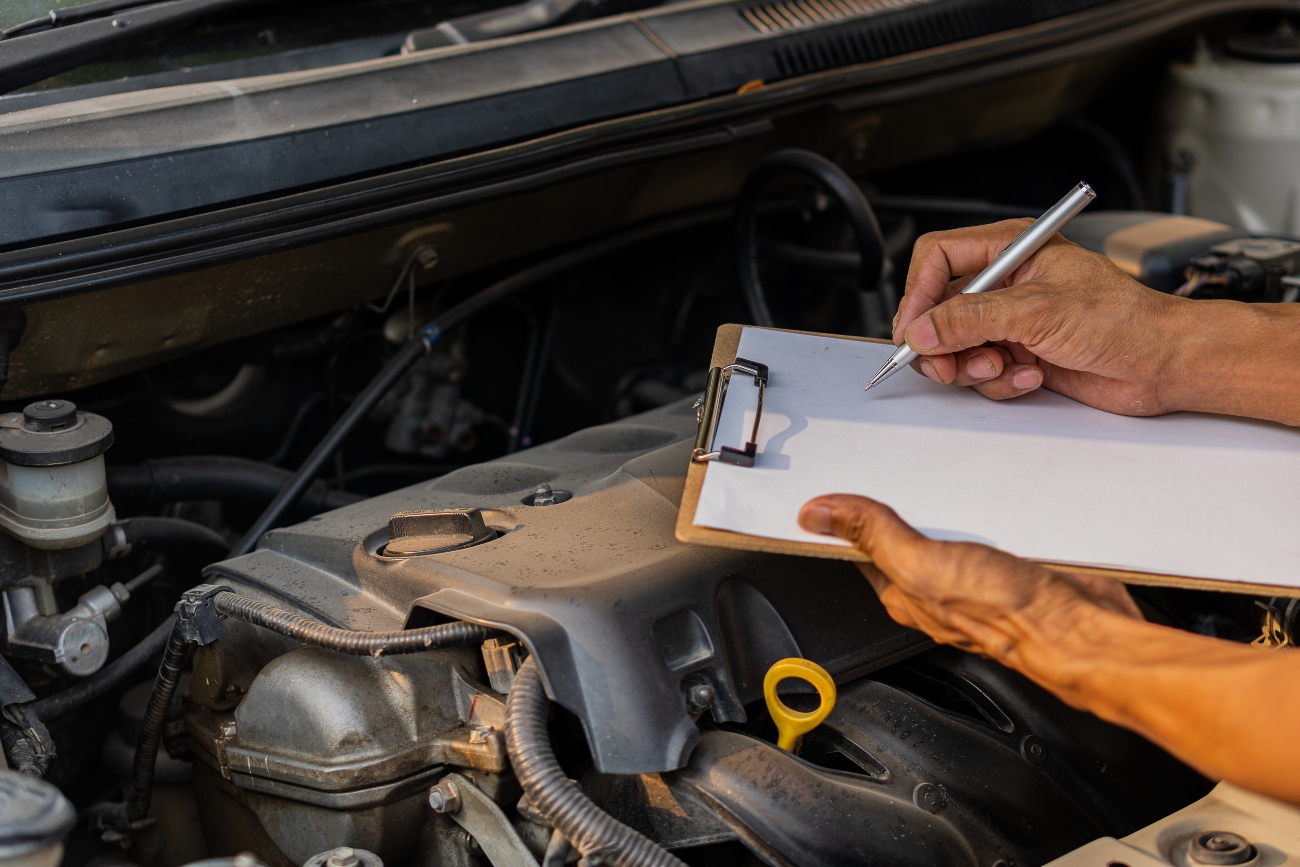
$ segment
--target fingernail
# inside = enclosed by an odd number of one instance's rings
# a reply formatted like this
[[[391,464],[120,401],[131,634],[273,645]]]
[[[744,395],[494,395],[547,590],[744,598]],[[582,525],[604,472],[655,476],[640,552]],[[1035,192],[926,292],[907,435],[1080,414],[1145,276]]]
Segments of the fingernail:
[[[930,360],[926,359],[921,362],[921,370],[924,375],[932,379],[938,380],[935,368],[933,364]]]
[[[966,367],[966,371],[972,378],[981,379],[986,379],[994,375],[994,370],[992,365],[988,358],[981,353],[970,358],[967,362]]]
[[[917,320],[910,325],[907,331],[907,341],[915,350],[930,350],[939,346],[939,339],[934,325],[930,317],[926,316]]]
[[[1019,389],[1030,389],[1038,387],[1041,383],[1041,376],[1038,370],[1031,368],[1025,368],[1015,373],[1013,377],[1013,383]]]
[[[801,525],[806,531],[823,534],[831,534],[831,511],[829,507],[822,505],[806,505],[802,510],[799,517]]]

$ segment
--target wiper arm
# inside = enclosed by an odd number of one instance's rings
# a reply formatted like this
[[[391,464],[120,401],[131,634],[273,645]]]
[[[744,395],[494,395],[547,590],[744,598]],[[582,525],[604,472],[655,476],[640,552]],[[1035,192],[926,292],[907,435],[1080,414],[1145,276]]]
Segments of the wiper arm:
[[[38,29],[34,20],[5,31],[6,38],[0,41],[0,94],[7,93],[85,64],[105,53],[155,38],[168,31],[179,28],[204,15],[243,5],[251,5],[259,0],[169,0],[165,2],[148,2],[144,0],[101,0],[84,6],[52,11],[48,17],[37,20],[44,29]]]
[[[0,32],[0,39],[6,39],[38,31],[106,16],[131,8],[147,5],[156,0],[97,0],[93,2],[65,9],[52,9],[44,16],[21,23]]]

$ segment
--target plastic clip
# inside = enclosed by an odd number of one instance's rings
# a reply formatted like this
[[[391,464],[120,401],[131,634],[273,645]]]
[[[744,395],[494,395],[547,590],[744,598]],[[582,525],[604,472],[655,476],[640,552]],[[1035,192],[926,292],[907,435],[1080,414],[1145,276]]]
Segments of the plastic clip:
[[[206,645],[221,638],[220,614],[216,610],[214,598],[218,594],[224,592],[232,592],[229,587],[203,584],[195,587],[183,593],[175,608],[177,619],[177,626],[186,641],[202,645]]]

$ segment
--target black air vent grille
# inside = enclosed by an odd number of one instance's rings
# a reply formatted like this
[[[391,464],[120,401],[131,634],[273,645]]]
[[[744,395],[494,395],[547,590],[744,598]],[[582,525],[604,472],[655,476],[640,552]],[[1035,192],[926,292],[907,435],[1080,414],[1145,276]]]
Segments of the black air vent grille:
[[[842,26],[819,27],[815,31],[781,39],[773,54],[782,79],[848,65],[870,62],[1031,25],[1116,2],[1121,0],[783,0],[743,8],[740,13],[757,30],[771,34],[845,20]]]
[[[781,2],[769,3],[742,9],[740,14],[761,33],[788,30],[826,21],[838,20],[916,4],[919,0],[790,0]]]

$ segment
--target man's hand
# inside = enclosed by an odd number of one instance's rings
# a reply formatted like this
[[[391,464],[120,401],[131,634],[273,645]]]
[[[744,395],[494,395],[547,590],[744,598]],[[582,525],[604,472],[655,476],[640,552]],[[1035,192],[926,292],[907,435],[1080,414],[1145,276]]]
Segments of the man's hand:
[[[1290,727],[1277,722],[1300,717],[1300,651],[1260,649],[1144,622],[1123,585],[1110,579],[1064,575],[982,545],[929,541],[906,524],[888,507],[864,497],[831,494],[809,501],[799,514],[805,530],[836,535],[851,542],[874,562],[861,568],[895,620],[924,631],[939,641],[984,654],[1016,669],[1069,704],[1137,732],[1214,779],[1225,778],[1253,790],[1300,805],[1300,746]]]
[[[1043,247],[998,290],[974,296],[953,297],[1028,225],[1028,220],[1014,220],[983,226],[925,235],[916,244],[894,331],[895,343],[906,342],[922,356],[912,366],[938,382],[973,387],[989,398],[1004,399],[1026,394],[1041,385],[1097,408],[1125,415],[1155,415],[1178,410],[1197,410],[1300,424],[1300,323],[1300,304],[1252,304],[1223,300],[1189,300],[1159,293],[1138,283],[1105,258],[1057,237]]]
[[[922,631],[940,642],[1009,662],[1031,624],[1060,623],[1066,628],[1077,619],[1081,607],[1094,606],[1141,620],[1140,613],[1123,585],[1108,578],[1071,576],[1052,571],[981,544],[930,541],[903,522],[891,508],[864,497],[840,494],[820,497],[806,504],[800,514],[801,527],[811,532],[836,535],[851,542],[873,562],[861,568],[894,620]]]

